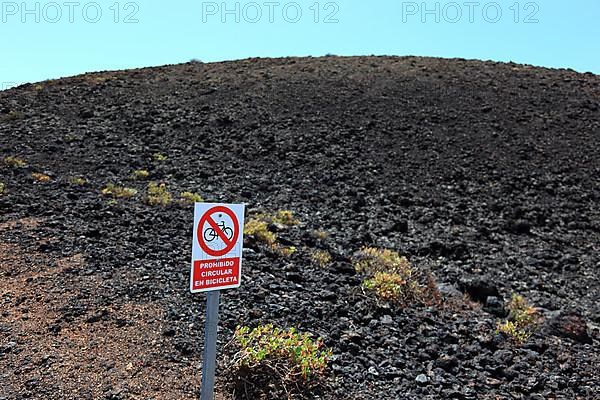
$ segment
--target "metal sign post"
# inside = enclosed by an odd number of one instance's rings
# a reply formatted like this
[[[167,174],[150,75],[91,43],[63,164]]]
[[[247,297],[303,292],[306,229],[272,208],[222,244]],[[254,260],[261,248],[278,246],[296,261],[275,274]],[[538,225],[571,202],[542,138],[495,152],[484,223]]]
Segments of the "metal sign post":
[[[214,390],[216,363],[216,350],[217,336],[218,314],[220,295],[220,291],[216,290],[207,292],[204,351],[203,358],[201,396],[201,400],[214,400]]]

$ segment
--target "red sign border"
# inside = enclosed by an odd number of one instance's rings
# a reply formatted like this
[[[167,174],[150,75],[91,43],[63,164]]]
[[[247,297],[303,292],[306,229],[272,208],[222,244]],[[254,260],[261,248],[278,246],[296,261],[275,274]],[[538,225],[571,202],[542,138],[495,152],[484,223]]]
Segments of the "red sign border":
[[[222,257],[231,251],[236,246],[240,231],[239,222],[234,212],[230,209],[224,206],[215,206],[204,213],[200,219],[196,232],[198,244],[205,253],[214,257]],[[203,240],[202,228],[212,214],[217,212],[222,212],[228,215],[232,219],[234,226],[233,228],[234,234],[228,245],[223,250],[214,250],[209,248]],[[221,237],[219,230],[217,233]]]

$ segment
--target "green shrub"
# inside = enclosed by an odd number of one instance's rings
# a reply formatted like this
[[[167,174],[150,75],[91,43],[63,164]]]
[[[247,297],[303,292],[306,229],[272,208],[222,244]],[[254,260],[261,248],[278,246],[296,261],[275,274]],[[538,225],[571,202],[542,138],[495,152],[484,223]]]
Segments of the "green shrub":
[[[264,213],[256,214],[254,217],[267,223],[275,223],[283,225],[290,226],[298,225],[301,222],[295,218],[293,212],[289,210],[280,210],[274,213]]]
[[[163,206],[167,206],[171,202],[172,196],[168,191],[165,184],[163,183],[158,184],[154,182],[150,182],[148,186],[147,193],[146,201],[149,205],[154,206],[158,205]]]
[[[0,182],[0,196],[4,194],[5,188],[6,187],[4,183]]]
[[[191,192],[183,192],[181,193],[180,194],[180,198],[183,203],[192,204],[196,203],[197,202],[204,202],[204,199],[199,194]]]
[[[332,258],[329,252],[325,250],[316,250],[312,252],[311,257],[312,261],[317,265],[322,268],[326,266],[331,262]]]
[[[22,159],[12,156],[8,156],[4,158],[4,164],[12,168],[20,168],[26,166],[26,162]]]
[[[149,176],[149,172],[146,170],[135,170],[134,169],[133,174],[134,179],[139,180],[146,180]]]
[[[326,349],[321,338],[314,340],[306,333],[299,333],[293,328],[286,330],[280,329],[270,324],[259,326],[253,329],[246,327],[238,327],[233,337],[239,347],[239,351],[234,357],[236,367],[272,374],[284,382],[310,381],[312,379],[323,375],[332,354],[331,349]]]
[[[366,275],[363,285],[365,289],[371,291],[380,299],[406,305],[412,303],[421,303],[431,305],[438,304],[440,300],[439,292],[432,276],[415,269],[406,258],[391,250],[368,247],[363,247],[355,259],[354,265],[357,272]]]
[[[157,162],[162,162],[166,161],[168,157],[165,155],[159,152],[153,154],[153,160]]]
[[[111,183],[107,185],[103,190],[102,188],[102,194],[107,196],[111,196],[114,198],[129,198],[134,196],[137,194],[137,190],[130,188],[116,185]]]
[[[68,182],[72,185],[79,186],[83,186],[83,185],[87,184],[87,180],[84,178],[82,177],[72,176],[68,178]]]
[[[4,115],[0,116],[0,119],[7,121],[11,121],[20,120],[24,118],[25,116],[23,113],[19,111],[11,110],[11,111]]]
[[[255,218],[251,218],[245,222],[244,230],[244,234],[252,236],[258,241],[271,246],[275,244],[276,239],[276,235],[272,232],[268,230],[268,225],[265,221]]]
[[[297,248],[295,246],[291,246],[287,247],[283,246],[275,245],[274,250],[275,250],[280,254],[286,257],[288,257],[292,255],[297,252]]]
[[[270,218],[272,222],[290,226],[298,225],[301,222],[295,218],[293,212],[289,210],[279,210],[275,215]]]
[[[520,345],[527,341],[534,332],[541,319],[539,313],[525,300],[523,296],[514,293],[506,308],[509,310],[508,320],[501,322],[499,321],[497,325],[497,331],[504,334],[516,343]]]
[[[366,279],[363,283],[364,287],[375,292],[378,297],[384,300],[388,300],[397,301],[403,299],[414,299],[419,298],[421,294],[421,290],[417,282],[412,280],[407,280],[397,273],[381,272],[376,272],[373,278]]]
[[[409,277],[412,275],[412,268],[410,263],[407,258],[399,255],[398,253],[388,249],[381,249],[369,247],[363,247],[358,254],[354,264],[356,271],[360,273],[364,273],[371,275],[377,272],[390,272]]]
[[[323,241],[328,238],[329,234],[325,231],[321,230],[315,230],[312,232],[312,236],[316,239],[320,241]]]
[[[37,173],[33,172],[35,173],[31,173],[31,177],[37,182],[42,183],[46,183],[50,181],[51,180],[50,176],[47,175],[42,173]]]

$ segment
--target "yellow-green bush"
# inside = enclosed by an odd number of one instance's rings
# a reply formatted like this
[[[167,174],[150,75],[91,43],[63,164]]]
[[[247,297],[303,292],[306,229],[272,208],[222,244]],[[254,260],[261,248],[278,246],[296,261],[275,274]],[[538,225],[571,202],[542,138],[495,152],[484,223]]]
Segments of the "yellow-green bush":
[[[356,271],[367,276],[363,282],[363,287],[372,292],[382,300],[391,301],[404,305],[412,303],[437,304],[440,300],[440,296],[432,276],[417,270],[412,266],[406,257],[401,256],[396,252],[386,249],[380,249],[369,247],[364,247],[359,252],[354,263]]]
[[[277,252],[284,256],[288,257],[292,255],[297,252],[297,248],[294,246],[284,247],[286,246],[277,246],[277,244],[274,248]]]
[[[172,196],[168,191],[164,183],[157,184],[156,182],[150,182],[148,186],[147,193],[146,201],[149,205],[154,206],[158,205],[162,206],[166,206],[171,202]]]
[[[146,180],[149,176],[150,175],[148,171],[146,170],[140,169],[142,170],[134,170],[132,174],[135,180]]]
[[[5,188],[5,184],[1,182],[0,183],[0,196],[4,194]]]
[[[114,198],[129,198],[134,196],[138,193],[136,189],[120,186],[110,183],[102,190],[102,194],[106,196],[111,196]]]
[[[312,236],[316,239],[320,241],[322,241],[328,238],[329,235],[328,232],[327,232],[323,230],[315,230],[312,232]]]
[[[324,374],[332,351],[326,348],[321,338],[314,340],[306,333],[299,333],[293,328],[285,330],[269,324],[259,326],[253,329],[246,327],[238,327],[234,335],[234,339],[240,349],[234,357],[236,367],[259,371],[261,374],[271,373],[283,382],[296,382],[300,380],[307,381]]]
[[[82,186],[86,184],[87,182],[87,180],[85,178],[76,176],[72,176],[68,178],[69,183],[72,185],[78,186]]]
[[[22,159],[17,157],[12,156],[8,156],[4,158],[4,164],[12,168],[20,168],[26,166],[26,162]]]
[[[165,155],[159,152],[155,153],[154,152],[153,157],[154,161],[158,162],[162,162],[166,161],[168,157]]]
[[[293,212],[289,210],[279,210],[275,215],[271,217],[272,222],[290,226],[297,225],[301,222],[295,218]]]
[[[370,247],[364,247],[359,251],[354,264],[356,271],[360,273],[373,274],[376,272],[388,272],[397,273],[401,275],[410,277],[412,273],[412,268],[410,263],[406,257],[400,256],[397,252],[387,249],[381,249]]]
[[[332,258],[329,252],[325,250],[314,250],[311,255],[311,258],[314,263],[320,267],[324,267],[326,266],[331,262]]]
[[[180,198],[183,203],[192,204],[196,203],[197,202],[204,202],[204,200],[201,196],[200,194],[191,192],[184,192],[180,193]]]
[[[540,320],[540,316],[533,306],[532,306],[525,300],[523,296],[514,293],[509,304],[508,302],[507,308],[509,312],[508,320],[502,322],[498,322],[497,331],[506,335],[519,345],[527,341],[534,332]]]
[[[255,218],[251,218],[245,222],[244,230],[244,234],[252,236],[258,241],[270,245],[274,245],[276,240],[276,235],[268,230],[268,226],[267,222]]]
[[[50,176],[47,175],[42,173],[37,173],[33,172],[35,173],[31,173],[31,176],[36,182],[43,183],[49,182],[51,180]]]

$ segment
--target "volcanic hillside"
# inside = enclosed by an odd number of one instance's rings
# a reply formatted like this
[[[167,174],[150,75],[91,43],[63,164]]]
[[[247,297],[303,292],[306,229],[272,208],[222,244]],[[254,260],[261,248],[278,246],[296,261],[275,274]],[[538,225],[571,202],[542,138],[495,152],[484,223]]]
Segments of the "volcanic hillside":
[[[214,64],[195,63],[118,72],[104,72],[22,86],[0,93],[0,399],[195,399],[199,394],[205,296],[188,294],[193,206],[180,200],[180,192],[196,192],[209,202],[246,202],[247,220],[289,209],[300,224],[269,223],[277,241],[269,245],[258,235],[246,235],[242,288],[223,292],[220,316],[218,398],[425,399],[600,399],[600,205],[600,79],[597,75],[501,63],[404,57],[254,59]],[[266,375],[261,383],[240,385],[231,366],[237,345],[229,342],[237,325],[271,324],[320,336],[333,351],[322,384],[301,394],[288,393]],[[430,292],[432,297],[402,304],[380,298],[362,282],[367,276],[354,265],[367,248],[394,250],[408,259]],[[497,329],[510,318],[508,306],[514,293],[535,307],[536,324],[521,342]],[[168,205],[149,205],[146,188],[153,181],[173,196]],[[135,190],[118,193],[118,185]]]

